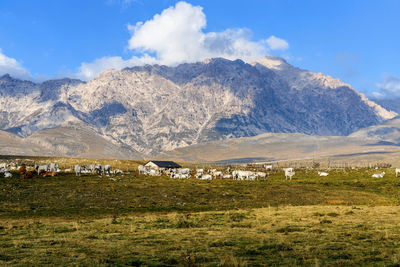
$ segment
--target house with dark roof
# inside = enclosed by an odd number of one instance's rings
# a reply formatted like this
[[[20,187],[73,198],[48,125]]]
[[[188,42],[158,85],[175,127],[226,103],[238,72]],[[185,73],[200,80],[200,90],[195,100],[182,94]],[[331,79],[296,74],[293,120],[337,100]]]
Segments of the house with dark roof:
[[[148,161],[144,166],[147,170],[150,173],[159,174],[163,173],[168,170],[173,169],[177,169],[182,167],[178,164],[172,161]]]

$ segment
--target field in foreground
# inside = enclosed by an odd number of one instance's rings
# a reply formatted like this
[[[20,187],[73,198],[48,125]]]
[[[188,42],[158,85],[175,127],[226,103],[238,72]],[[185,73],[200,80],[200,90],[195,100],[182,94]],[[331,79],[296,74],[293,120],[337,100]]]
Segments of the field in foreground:
[[[400,206],[400,180],[394,177],[393,170],[385,170],[387,174],[383,180],[369,177],[375,170],[363,169],[359,170],[343,169],[330,171],[329,177],[318,177],[315,171],[297,170],[294,181],[285,181],[281,172],[274,173],[267,181],[237,181],[225,180],[201,181],[193,179],[185,180],[176,180],[166,177],[152,177],[140,176],[135,173],[109,178],[89,175],[81,177],[65,174],[53,178],[19,179],[0,179],[0,264],[15,265],[149,265],[154,266],[177,265],[211,265],[215,266],[254,265],[400,265]]]

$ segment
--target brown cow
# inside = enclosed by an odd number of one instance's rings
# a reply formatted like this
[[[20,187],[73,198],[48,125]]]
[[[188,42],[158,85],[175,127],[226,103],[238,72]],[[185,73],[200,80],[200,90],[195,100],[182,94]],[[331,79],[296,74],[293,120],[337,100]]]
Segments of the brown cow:
[[[53,177],[57,175],[57,173],[55,172],[45,172],[41,175],[44,177]]]
[[[21,176],[25,174],[26,172],[26,166],[21,166],[19,169],[19,173],[20,171]]]
[[[27,171],[24,175],[23,177],[26,178],[33,178],[35,175],[33,171]]]

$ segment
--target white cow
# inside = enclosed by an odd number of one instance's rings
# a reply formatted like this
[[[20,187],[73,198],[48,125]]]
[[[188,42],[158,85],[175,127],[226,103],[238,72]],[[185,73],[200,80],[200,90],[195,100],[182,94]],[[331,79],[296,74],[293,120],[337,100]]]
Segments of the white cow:
[[[244,171],[238,170],[240,171],[233,171],[232,174],[235,180],[255,180],[255,173],[254,173],[250,171]]]
[[[292,178],[295,174],[295,172],[293,168],[286,168],[284,169],[285,173],[285,179],[287,180],[289,177],[291,181],[292,179]]]
[[[247,180],[249,180],[253,181],[257,179],[257,176],[253,173],[251,174],[247,177]]]
[[[204,169],[196,169],[196,173],[199,174],[203,174],[204,173]]]
[[[114,169],[113,173],[116,174],[124,174],[122,170],[118,169]]]
[[[146,174],[146,169],[143,165],[139,165],[138,168],[139,174]]]
[[[256,175],[259,179],[265,179],[266,177],[266,173],[264,172],[257,172]]]
[[[181,174],[177,173],[171,173],[170,176],[171,178],[180,179],[181,178]]]
[[[178,168],[178,173],[183,174],[190,174],[190,169],[188,168],[180,168],[179,170]]]
[[[81,176],[81,166],[79,165],[75,165],[74,169],[75,171],[76,176]]]
[[[209,174],[208,174],[201,176],[201,178],[199,179],[206,180],[212,180],[212,176]]]
[[[0,173],[3,173],[4,177],[7,178],[11,178],[12,176],[12,175],[9,171],[9,170],[5,168],[1,168],[0,171]]]
[[[110,165],[105,165],[103,168],[103,173],[107,173],[107,176],[110,176],[111,174],[111,169]]]
[[[223,177],[224,179],[228,179],[232,178],[232,175],[228,174],[224,174]]]
[[[37,172],[40,174],[40,173],[42,170],[47,172],[48,170],[48,165],[38,165],[35,167]]]
[[[183,179],[187,179],[190,178],[190,174],[179,174],[182,176],[179,178]]]
[[[1,163],[0,164],[0,169],[5,168],[7,167],[7,163],[3,163],[5,162]]]
[[[318,172],[318,175],[322,177],[323,176],[327,176],[330,174],[326,172]]]
[[[215,171],[212,173],[214,177],[222,177],[223,175],[222,171]]]
[[[375,178],[383,178],[385,174],[385,172],[383,172],[381,173],[373,174],[372,177]]]
[[[400,172],[400,168],[396,168],[395,171],[396,177],[398,177],[398,175]]]
[[[265,169],[268,171],[272,171],[273,167],[272,165],[265,165]]]
[[[52,163],[50,163],[49,171],[51,172],[55,172],[57,170],[55,169],[59,167],[57,166],[56,168],[56,164]]]

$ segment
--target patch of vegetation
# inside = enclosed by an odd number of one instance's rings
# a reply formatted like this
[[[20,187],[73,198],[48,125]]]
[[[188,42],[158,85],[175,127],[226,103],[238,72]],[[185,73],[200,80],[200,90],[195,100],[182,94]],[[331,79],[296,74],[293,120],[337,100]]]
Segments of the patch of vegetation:
[[[321,224],[331,224],[332,222],[332,221],[325,218],[321,220],[320,223]]]
[[[276,230],[276,232],[281,233],[299,232],[304,231],[304,229],[297,226],[286,226],[281,228],[280,228]]]
[[[339,216],[339,214],[335,212],[331,212],[326,214],[328,215],[326,216],[335,217]]]

